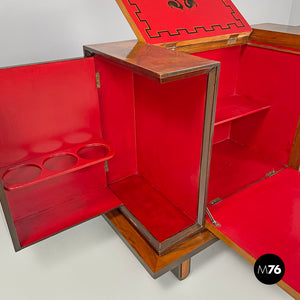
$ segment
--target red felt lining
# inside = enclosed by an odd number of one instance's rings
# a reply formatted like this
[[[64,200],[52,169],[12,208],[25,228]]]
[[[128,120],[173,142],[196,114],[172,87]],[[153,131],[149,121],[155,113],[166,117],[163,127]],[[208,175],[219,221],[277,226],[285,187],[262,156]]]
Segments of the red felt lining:
[[[101,129],[99,103],[96,85],[94,58],[81,59],[10,68],[0,70],[0,102],[1,106],[0,115],[0,163],[1,169],[0,174],[4,183],[6,197],[8,202],[21,246],[25,247],[44,238],[119,206],[122,204],[107,187],[104,161],[112,157],[114,153],[109,144],[103,143]],[[105,144],[106,151],[102,151]]]
[[[196,221],[197,217],[199,187],[199,179],[203,130],[207,76],[203,75],[164,84],[160,84],[152,80],[136,75],[134,76],[135,90],[137,145],[138,173],[192,219]]]
[[[252,98],[258,97],[271,106],[271,107],[263,119],[259,114],[255,115],[250,119],[238,119],[232,127],[231,136],[242,143],[248,145],[280,162],[287,165],[288,163],[298,122],[300,115],[300,91],[299,87],[300,77],[300,56],[276,51],[252,47],[245,47],[240,60],[240,64],[239,79],[237,87],[237,94],[247,95]]]
[[[273,170],[277,171],[285,167],[283,165],[248,147],[240,144],[232,140],[229,139],[213,145],[212,152],[211,166],[208,196],[208,201],[210,201],[219,198],[223,199],[260,180],[266,177],[266,174]]]
[[[159,242],[162,242],[183,230],[193,225],[196,222],[188,216],[165,197],[148,182],[142,176],[134,175],[112,184],[109,187],[124,204],[129,210],[147,229]]]
[[[6,192],[7,198],[20,242],[22,247],[26,246],[79,223],[122,205],[121,201],[110,192],[106,186],[106,181],[104,167],[103,163],[86,168],[58,177],[50,179],[22,189]]]
[[[100,56],[95,55],[95,64],[96,72],[99,72],[101,85],[100,90],[98,88],[100,109],[103,132],[103,136],[105,140],[116,152],[116,156],[108,162],[109,173],[107,175],[108,183],[112,182],[121,178],[124,178],[137,173],[136,140],[136,136],[134,99],[133,76],[132,72],[121,67],[103,60]]]
[[[0,120],[0,131],[5,134],[0,135],[0,167],[7,166],[19,161],[23,161],[70,147],[75,142],[81,143],[91,138],[102,139],[98,100],[95,79],[95,68],[92,58],[81,59],[10,68],[0,70],[0,97],[1,101]]]
[[[224,97],[218,99],[218,103],[216,111],[215,125],[219,125],[224,123],[253,114],[257,112],[269,109],[271,106],[246,96],[236,95]]]
[[[271,253],[278,255],[283,261],[285,265],[285,273],[283,281],[300,293],[300,279],[299,275],[300,261],[300,196],[300,173],[295,170],[288,168],[271,177],[260,182],[236,194],[217,204],[210,207],[211,212],[216,220],[222,225],[217,229],[232,241],[256,259],[264,254]]]

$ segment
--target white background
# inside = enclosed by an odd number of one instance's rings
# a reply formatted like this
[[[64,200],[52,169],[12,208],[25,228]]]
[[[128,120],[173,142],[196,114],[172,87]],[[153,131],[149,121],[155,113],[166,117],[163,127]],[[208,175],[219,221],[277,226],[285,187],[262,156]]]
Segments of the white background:
[[[2,216],[0,226],[0,299],[9,300],[22,299],[27,300],[83,300],[106,299],[207,299],[211,300],[220,299],[273,299],[292,299],[276,286],[264,286],[255,279],[251,266],[220,241],[196,256],[192,260],[192,273],[185,281],[179,282],[170,272],[156,280],[152,279],[131,253],[101,217],[94,219],[15,254]],[[102,0],[0,0],[0,66],[5,66],[82,56],[82,45],[95,43],[131,39],[135,38],[128,24],[114,1]],[[250,24],[266,22],[300,25],[300,0],[233,0]]]
[[[0,43],[1,47],[0,58],[0,67],[76,57],[82,56],[82,45],[96,43],[132,39],[136,38],[131,29],[114,0],[0,0]],[[300,25],[300,0],[233,0],[235,4],[250,24],[269,22],[284,24]]]

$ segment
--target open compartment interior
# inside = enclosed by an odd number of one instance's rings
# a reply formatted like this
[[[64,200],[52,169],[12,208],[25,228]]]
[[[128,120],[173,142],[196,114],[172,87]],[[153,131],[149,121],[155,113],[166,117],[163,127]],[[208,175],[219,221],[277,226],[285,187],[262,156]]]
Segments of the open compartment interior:
[[[202,139],[207,79],[207,75],[202,75],[170,82],[162,84],[132,72],[109,62],[98,55],[95,55],[96,72],[100,74],[101,87],[99,91],[101,108],[101,116],[104,138],[113,148],[116,152],[115,157],[108,162],[108,171],[107,175],[109,187],[138,221],[157,241],[161,242],[197,223],[200,163],[201,159]]]
[[[299,72],[300,63],[297,55],[253,47],[245,45],[197,53],[194,55],[206,58],[216,60],[221,62],[220,76],[211,164],[210,181],[208,195],[208,201],[223,199],[269,176],[286,167],[288,163],[300,113],[300,99],[297,90],[300,79]]]
[[[16,250],[20,249],[67,228],[119,206],[123,203],[108,189],[105,171],[105,162],[113,157],[115,153],[110,146],[103,139],[101,130],[99,105],[95,77],[95,70],[93,58],[81,59],[10,68],[0,70],[0,100],[1,104],[0,117],[0,175],[4,189],[1,199],[4,208],[8,203],[9,211],[5,211],[10,228],[15,228],[17,238],[14,243]]]

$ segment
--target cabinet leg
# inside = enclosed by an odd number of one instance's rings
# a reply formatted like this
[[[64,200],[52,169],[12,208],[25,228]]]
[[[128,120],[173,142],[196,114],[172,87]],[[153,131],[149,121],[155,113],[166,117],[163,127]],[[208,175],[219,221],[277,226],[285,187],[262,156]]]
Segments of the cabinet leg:
[[[188,259],[174,269],[172,271],[175,276],[180,280],[182,280],[186,279],[190,272],[190,269],[191,259]]]

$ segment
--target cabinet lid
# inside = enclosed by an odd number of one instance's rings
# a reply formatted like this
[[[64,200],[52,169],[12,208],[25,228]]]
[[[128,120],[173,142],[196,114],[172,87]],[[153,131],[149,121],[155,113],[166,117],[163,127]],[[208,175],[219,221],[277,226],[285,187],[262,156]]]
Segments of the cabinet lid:
[[[250,26],[230,0],[141,0],[116,0],[126,18],[133,30],[139,40],[152,44],[170,43],[175,42],[189,40],[195,40],[203,38],[208,38],[227,35],[238,35],[242,33],[250,33],[252,30]]]

